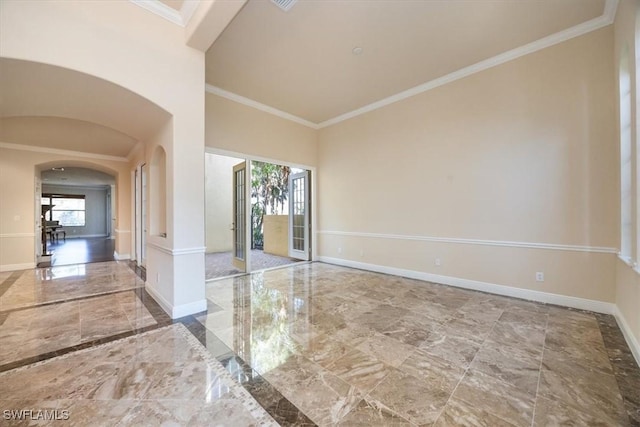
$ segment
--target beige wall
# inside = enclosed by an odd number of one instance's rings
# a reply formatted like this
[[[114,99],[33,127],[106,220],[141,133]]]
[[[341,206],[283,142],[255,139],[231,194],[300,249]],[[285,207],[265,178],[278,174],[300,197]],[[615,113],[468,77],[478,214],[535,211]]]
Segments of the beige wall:
[[[636,28],[640,6],[635,0],[621,0],[618,7],[614,29],[615,33],[614,55],[614,66],[617,78],[621,55],[625,45],[628,50],[630,59],[631,89],[631,116],[632,126],[631,137],[633,150],[632,155],[632,174],[635,178],[632,188],[632,204],[635,214],[632,228],[636,237],[632,242],[632,252],[635,256],[635,262],[640,261],[639,239],[640,235],[638,231],[640,227],[638,217],[640,213],[640,204],[638,176],[638,152],[637,148],[638,132],[638,116],[636,95],[639,75],[638,74],[637,63],[632,59],[637,56],[638,48],[636,38]],[[635,338],[637,351],[640,351],[639,345],[640,341],[640,270],[638,266],[634,269],[622,260],[618,260],[616,271],[616,303],[621,314]],[[616,99],[619,103],[619,91],[616,83]],[[620,240],[620,230],[616,229],[616,240]],[[619,107],[616,121],[616,126],[619,122]],[[618,198],[620,189],[616,188]],[[615,153],[619,156],[618,146]],[[619,139],[619,126],[617,135]],[[636,356],[640,357],[640,353]]]
[[[614,275],[617,220],[617,159],[614,122],[613,31],[610,26],[321,130],[318,145],[319,253],[324,256],[609,302],[615,301]],[[587,246],[593,252],[522,248],[521,243]],[[518,242],[509,246],[442,242],[437,238],[489,241]],[[545,273],[544,283],[533,281],[538,270]]]
[[[263,219],[264,245],[264,252],[285,257],[289,256],[288,246],[289,244],[289,215],[264,215]]]
[[[235,158],[205,153],[205,172],[206,236],[207,253],[232,251],[232,232],[231,228],[233,221],[232,175],[233,167],[244,160]]]
[[[307,127],[275,116],[215,95],[206,93],[206,112],[205,143],[207,147],[242,154],[306,166],[315,166],[317,162],[317,131]]]
[[[36,176],[40,175],[40,167],[67,166],[85,167],[100,170],[116,176],[117,198],[115,216],[118,230],[130,230],[130,178],[129,167],[127,163],[74,156],[0,148],[0,270],[24,269],[33,267],[35,262],[36,226],[39,219],[36,214],[34,192]],[[123,236],[116,235],[116,253],[129,254],[130,242],[128,234]]]

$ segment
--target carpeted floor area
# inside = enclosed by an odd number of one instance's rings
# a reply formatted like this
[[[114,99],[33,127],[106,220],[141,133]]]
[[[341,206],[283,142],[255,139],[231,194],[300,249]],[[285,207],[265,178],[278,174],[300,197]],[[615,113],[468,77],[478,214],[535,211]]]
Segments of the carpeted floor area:
[[[231,252],[219,252],[217,253],[209,253],[205,255],[205,262],[206,280],[229,276],[242,273],[244,273],[233,266]],[[251,250],[251,259],[252,271],[260,270],[287,265],[299,262],[299,260],[264,253],[262,250]]]

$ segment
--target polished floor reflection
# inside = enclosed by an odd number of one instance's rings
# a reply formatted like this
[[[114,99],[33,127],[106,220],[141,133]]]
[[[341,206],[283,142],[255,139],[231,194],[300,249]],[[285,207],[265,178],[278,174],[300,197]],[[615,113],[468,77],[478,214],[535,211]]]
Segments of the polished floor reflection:
[[[48,252],[53,254],[51,261],[51,266],[58,266],[75,264],[114,261],[115,240],[106,237],[78,238],[70,237],[64,240],[59,239],[52,242],[48,240],[47,247]]]
[[[590,425],[632,425],[638,423],[639,394],[640,374],[625,343],[612,337],[620,333],[612,317],[396,277],[316,263],[208,283],[209,312],[197,319],[317,425],[510,425],[520,426],[569,424]],[[616,358],[627,357],[626,370],[616,368]],[[613,338],[615,346],[605,346]]]
[[[94,425],[166,425],[277,426],[275,422],[231,376],[219,362],[210,356],[184,326],[176,324],[99,346],[54,358],[38,364],[0,373],[0,406],[4,411],[39,410],[56,410],[59,417],[68,416],[67,423],[55,421],[49,424]]]
[[[3,275],[5,279],[0,282],[0,311],[34,306],[120,291],[133,289],[144,286],[144,282],[129,268],[128,262],[122,261],[120,262],[109,262],[52,267],[18,271]]]
[[[144,289],[131,264],[113,262],[0,273],[0,415],[5,410],[69,410],[68,424],[53,420],[52,425],[244,425],[457,426],[640,425],[640,371],[613,317],[319,263],[309,263],[207,283],[208,311],[172,321]]]

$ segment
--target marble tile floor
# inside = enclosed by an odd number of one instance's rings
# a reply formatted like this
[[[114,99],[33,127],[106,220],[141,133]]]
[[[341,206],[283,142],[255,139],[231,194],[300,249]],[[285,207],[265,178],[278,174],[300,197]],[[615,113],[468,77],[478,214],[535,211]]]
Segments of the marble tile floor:
[[[6,311],[18,308],[31,307],[56,302],[133,289],[144,286],[144,281],[138,277],[125,261],[119,261],[51,267],[17,271],[0,278],[0,312]]]
[[[253,371],[278,390],[281,395],[317,425],[499,425],[510,426],[589,425],[617,426],[640,425],[639,409],[640,371],[613,317],[319,263],[314,263],[207,283],[208,312],[195,318]]]
[[[276,422],[282,425],[310,426],[317,425],[373,426],[378,425],[501,425],[510,426],[583,425],[640,426],[640,372],[613,317],[318,263],[310,263],[207,283],[208,311],[172,322],[142,288],[0,311],[0,353],[10,341],[11,329],[4,325],[13,325],[32,337],[42,334],[34,357],[13,348],[6,363],[0,361],[0,408],[65,409],[76,415],[68,420],[71,425],[158,425],[164,422],[180,425],[205,425],[213,422],[248,425]],[[184,365],[190,354],[200,354],[210,366],[223,367],[239,388],[214,405],[197,396],[212,383],[210,370]],[[11,288],[26,272],[0,275],[0,287]],[[264,408],[270,418],[248,418],[246,405]],[[173,335],[157,340],[144,338],[169,329]],[[106,266],[88,273],[87,281],[114,267]],[[47,335],[46,323],[57,333]]]
[[[224,366],[209,354],[182,324],[175,324],[9,371],[0,374],[0,407],[5,411],[33,411],[38,418],[38,411],[48,411],[49,416],[58,417],[64,421],[37,422],[38,424],[87,426],[196,425],[239,426],[277,426],[276,422],[227,371]],[[16,425],[29,425],[31,420],[27,418],[23,423],[16,421]],[[3,418],[6,423],[14,422]]]
[[[0,386],[0,417],[7,410],[63,408],[75,413],[75,418],[63,422],[53,421],[54,425],[156,425],[164,423],[172,425],[268,425],[272,423],[272,418],[253,420],[240,414],[239,404],[268,408],[269,417],[275,417],[281,425],[313,426],[312,422],[258,374],[254,371],[192,316],[172,321],[143,288],[136,288],[132,291],[118,291],[104,295],[79,297],[29,307],[0,311],[0,384],[3,380],[2,372],[31,372],[31,368],[42,365],[33,378],[28,375],[20,377],[29,392],[19,396],[26,397],[18,402],[13,400],[16,380],[4,389]],[[198,398],[194,401],[180,393],[175,393],[175,402],[146,398],[144,402],[131,401],[128,396],[114,396],[106,403],[104,397],[74,400],[86,388],[99,387],[102,359],[92,352],[93,358],[79,363],[96,372],[83,380],[72,372],[63,372],[57,369],[60,364],[46,362],[66,357],[75,361],[75,354],[96,347],[104,349],[104,344],[133,337],[133,341],[125,340],[128,357],[122,360],[110,359],[115,370],[123,374],[117,379],[118,383],[136,383],[140,380],[153,381],[153,374],[148,378],[140,377],[139,369],[131,370],[125,365],[132,359],[139,359],[146,354],[180,359],[185,345],[176,346],[171,342],[156,344],[134,338],[172,323],[186,325],[189,339],[226,371],[244,389],[224,396],[223,405],[202,405]],[[42,399],[42,392],[65,381],[70,384],[64,396],[52,403],[51,399]],[[9,285],[13,285],[17,277],[34,272],[27,271],[1,275],[2,283],[11,278]],[[91,268],[87,278],[118,266],[105,266],[101,269]],[[143,278],[146,272],[129,262],[128,267]],[[2,418],[0,425],[32,425],[28,422],[9,422]],[[177,387],[184,387],[185,378],[181,377],[174,382]],[[39,376],[51,379],[51,384],[43,384]],[[147,369],[148,363],[143,359],[142,369]],[[125,412],[131,415],[118,421]],[[131,416],[136,410],[143,415]],[[207,413],[202,415],[201,407],[205,408]],[[58,283],[52,282],[50,286],[55,287]],[[209,378],[209,370],[203,373]]]
[[[124,291],[115,293],[48,305],[14,310],[6,313],[0,324],[0,367],[17,363],[23,360],[119,334],[143,329],[158,323],[134,291]]]

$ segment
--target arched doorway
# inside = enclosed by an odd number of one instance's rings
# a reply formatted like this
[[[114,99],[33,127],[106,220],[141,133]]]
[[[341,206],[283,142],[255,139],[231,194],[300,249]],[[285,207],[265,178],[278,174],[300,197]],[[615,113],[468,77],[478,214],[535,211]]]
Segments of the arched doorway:
[[[110,261],[115,260],[115,226],[117,219],[117,172],[103,167],[97,170],[95,164],[60,161],[40,167],[40,197],[36,197],[36,203],[40,202],[40,207],[35,210],[41,213],[40,229],[35,232],[40,238],[38,247],[39,267]]]

